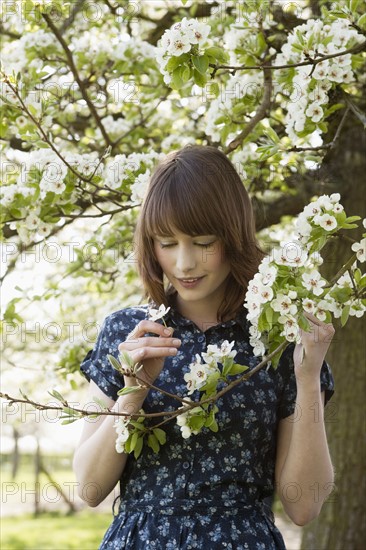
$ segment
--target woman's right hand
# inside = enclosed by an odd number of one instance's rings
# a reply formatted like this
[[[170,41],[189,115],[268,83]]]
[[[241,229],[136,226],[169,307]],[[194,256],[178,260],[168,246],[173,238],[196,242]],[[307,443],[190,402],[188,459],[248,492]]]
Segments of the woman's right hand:
[[[118,346],[118,350],[128,352],[136,364],[140,363],[144,366],[138,371],[137,375],[140,380],[152,385],[163,369],[165,358],[169,356],[175,356],[181,344],[180,340],[172,337],[173,329],[152,321],[142,320],[128,336],[127,339]],[[137,385],[137,381],[135,377],[131,376],[124,376],[125,386],[132,386]],[[145,336],[146,333],[152,333],[158,336]]]

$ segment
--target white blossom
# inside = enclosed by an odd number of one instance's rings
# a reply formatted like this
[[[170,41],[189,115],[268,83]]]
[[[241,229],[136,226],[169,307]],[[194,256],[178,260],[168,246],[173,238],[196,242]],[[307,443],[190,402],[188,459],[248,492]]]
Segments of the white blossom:
[[[324,229],[328,231],[331,231],[337,228],[337,220],[332,216],[328,214],[323,214],[325,215],[318,216],[316,217],[317,219],[314,218],[314,222],[315,222]]]
[[[215,366],[201,362],[201,358],[197,353],[196,357],[196,361],[189,365],[190,372],[184,374],[184,379],[187,384],[188,391],[188,395],[191,395],[194,391],[198,390],[203,386],[204,386],[210,374],[212,374],[215,370]]]
[[[158,309],[150,308],[148,310],[149,320],[154,321],[156,321],[162,318],[169,312],[170,308],[171,307],[167,307],[163,305],[165,304],[161,304]]]
[[[302,276],[302,282],[304,287],[308,290],[312,291],[316,296],[320,296],[323,292],[323,286],[325,286],[326,282],[321,276],[319,272],[315,270],[309,273],[304,273]]]
[[[315,302],[312,300],[308,298],[306,298],[302,300],[302,306],[305,311],[309,313],[314,313],[315,307]]]
[[[131,187],[131,202],[141,202],[143,199],[146,193],[150,179],[150,170],[146,170],[146,172],[137,176],[134,183]]]
[[[319,122],[322,118],[324,113],[322,108],[320,104],[316,102],[314,102],[310,104],[305,112],[306,115],[314,122]]]
[[[115,422],[114,426],[116,430],[117,436],[115,444],[116,451],[119,453],[125,453],[125,445],[130,435],[129,431],[128,426],[130,419],[126,417],[118,417]]]
[[[276,298],[272,301],[271,305],[273,310],[277,312],[280,312],[281,315],[285,315],[289,314],[291,315],[295,315],[297,311],[297,307],[296,304],[293,304],[291,299],[286,295],[279,293]]]
[[[359,262],[365,262],[366,260],[366,238],[364,238],[358,243],[353,243],[351,247],[351,248],[356,254],[357,258]]]
[[[264,263],[263,260],[258,269],[259,273],[262,275],[261,280],[262,284],[266,286],[272,286],[276,278],[277,274],[278,271],[276,267],[272,265],[268,265],[268,263]]]

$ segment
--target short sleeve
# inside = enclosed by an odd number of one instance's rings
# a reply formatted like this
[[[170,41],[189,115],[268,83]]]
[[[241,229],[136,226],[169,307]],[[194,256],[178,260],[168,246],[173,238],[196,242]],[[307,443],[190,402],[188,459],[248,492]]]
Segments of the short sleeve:
[[[279,418],[285,418],[294,413],[297,393],[296,376],[295,378],[293,356],[294,346],[293,344],[287,347],[280,360],[278,367],[278,374],[280,375],[282,384],[282,392],[279,407]],[[321,369],[320,376],[321,391],[325,393],[325,405],[330,399],[334,392],[334,380],[331,369],[327,362],[324,361]]]
[[[112,314],[104,320],[94,348],[88,352],[80,366],[82,372],[88,381],[93,380],[104,393],[113,400],[116,401],[118,396],[116,392],[124,386],[123,376],[109,363],[108,354],[118,357],[118,344],[123,341],[129,332],[129,323],[124,323],[116,318],[116,314]]]

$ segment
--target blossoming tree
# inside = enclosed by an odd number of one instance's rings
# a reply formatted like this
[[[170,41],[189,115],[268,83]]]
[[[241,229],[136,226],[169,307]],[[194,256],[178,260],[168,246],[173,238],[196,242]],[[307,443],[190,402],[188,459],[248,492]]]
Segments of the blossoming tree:
[[[53,243],[65,248],[65,232],[85,219],[81,243],[73,245],[73,262],[59,262],[63,279],[57,284],[50,277],[45,296],[64,303],[64,316],[68,321],[76,319],[74,303],[66,303],[63,282],[73,278],[73,291],[81,303],[83,293],[94,293],[106,309],[121,301],[119,289],[129,283],[130,293],[136,293],[131,242],[136,215],[153,166],[163,154],[186,143],[205,143],[221,147],[230,157],[251,194],[257,214],[258,230],[280,222],[283,216],[297,216],[312,199],[318,197],[298,218],[297,227],[300,249],[289,259],[287,245],[280,246],[274,262],[266,261],[248,290],[247,303],[253,322],[252,345],[259,356],[269,342],[262,338],[271,323],[276,322],[280,328],[274,343],[278,345],[281,338],[296,339],[298,322],[295,308],[301,299],[303,311],[315,312],[319,318],[339,317],[344,325],[329,358],[335,372],[338,396],[329,414],[329,437],[338,476],[337,489],[319,521],[323,529],[309,527],[304,537],[304,547],[334,548],[359,547],[366,536],[361,527],[364,495],[361,470],[354,461],[362,425],[360,410],[364,401],[362,388],[364,352],[360,326],[353,321],[364,310],[362,298],[354,293],[362,278],[355,261],[365,261],[365,245],[360,224],[352,233],[353,216],[366,217],[362,185],[365,172],[364,150],[366,18],[359,0],[341,0],[334,2],[251,0],[247,1],[145,0],[94,1],[20,0],[2,2],[4,52],[1,69],[2,142],[1,197],[4,249],[8,265],[4,282],[21,267],[25,255]],[[23,288],[7,305],[3,318],[3,333],[8,337],[23,320],[23,305],[40,297]],[[87,347],[81,338],[79,346],[68,342],[59,360],[65,372],[75,371]],[[208,355],[205,368],[197,357],[186,380],[191,390],[197,389],[197,373],[202,373],[202,383],[216,371]],[[294,278],[273,296],[278,269],[286,277],[295,268],[305,294],[299,296]],[[189,413],[179,419],[183,436],[191,432]],[[325,294],[325,279],[331,282],[348,259],[350,263]],[[229,342],[226,350],[209,350],[217,360],[219,352],[232,360]],[[316,254],[326,242],[320,274]],[[87,303],[80,314],[85,322],[91,321]],[[122,439],[128,437],[123,422],[119,429]],[[155,433],[158,444],[164,444],[162,432]],[[341,241],[327,238],[340,233]]]

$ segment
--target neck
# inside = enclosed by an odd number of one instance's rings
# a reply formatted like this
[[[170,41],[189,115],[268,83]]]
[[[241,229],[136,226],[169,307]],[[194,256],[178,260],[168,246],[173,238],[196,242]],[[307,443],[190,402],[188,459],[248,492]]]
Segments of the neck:
[[[186,318],[192,321],[204,332],[211,326],[217,325],[220,321],[218,319],[218,308],[219,304],[210,304],[209,307],[206,303],[204,306],[199,301],[192,303],[188,304],[180,299],[180,297],[176,295],[175,297],[174,304],[178,312]]]

